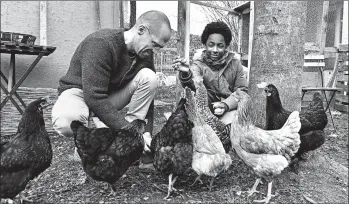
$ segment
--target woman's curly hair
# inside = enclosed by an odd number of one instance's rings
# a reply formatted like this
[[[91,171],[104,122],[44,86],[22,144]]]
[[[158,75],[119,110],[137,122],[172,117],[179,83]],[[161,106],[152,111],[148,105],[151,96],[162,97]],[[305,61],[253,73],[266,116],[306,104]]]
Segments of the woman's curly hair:
[[[209,36],[212,34],[221,34],[224,38],[224,40],[227,47],[231,43],[232,37],[232,33],[230,29],[227,24],[221,21],[216,21],[218,22],[212,22],[206,25],[206,26],[201,36],[201,43],[205,45]]]

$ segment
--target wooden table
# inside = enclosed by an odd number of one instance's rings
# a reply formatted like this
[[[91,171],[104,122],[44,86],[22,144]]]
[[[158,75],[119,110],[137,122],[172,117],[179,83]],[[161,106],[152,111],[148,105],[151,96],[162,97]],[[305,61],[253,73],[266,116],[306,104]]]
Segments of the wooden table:
[[[43,56],[47,56],[55,51],[56,47],[46,46],[39,46],[35,45],[31,46],[27,46],[26,44],[20,43],[5,42],[1,42],[1,48],[0,53],[5,53],[11,55],[10,62],[10,68],[8,78],[6,76],[1,70],[1,76],[4,80],[7,85],[7,88],[1,80],[1,88],[7,96],[2,100],[0,107],[1,109],[4,107],[8,100],[10,100],[20,113],[23,114],[23,110],[15,100],[14,101],[13,95],[17,98],[24,108],[26,108],[26,105],[22,99],[16,91],[23,82],[39,62]],[[15,64],[15,60],[16,54],[23,55],[36,55],[38,56],[16,83],[15,77],[15,73],[16,69]]]

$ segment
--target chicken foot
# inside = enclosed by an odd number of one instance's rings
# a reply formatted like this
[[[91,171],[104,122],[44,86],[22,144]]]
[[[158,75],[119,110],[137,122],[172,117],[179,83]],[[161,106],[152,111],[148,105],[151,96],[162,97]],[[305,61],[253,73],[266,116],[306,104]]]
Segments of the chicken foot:
[[[171,192],[176,191],[178,191],[174,188],[173,187],[173,186],[176,181],[178,177],[179,176],[175,176],[173,180],[172,179],[173,174],[170,174],[169,177],[168,192],[167,196],[163,198],[166,200],[170,197]]]
[[[108,184],[111,190],[111,193],[107,196],[111,196],[116,197],[117,196],[116,191],[116,189],[114,185],[112,184]]]
[[[261,180],[259,177],[255,182],[252,188],[248,191],[246,192],[248,192],[248,196],[246,197],[249,197],[253,195],[254,193],[258,193],[260,192],[256,190],[258,186],[261,181]]]
[[[20,202],[21,203],[25,203],[23,202],[28,203],[33,203],[34,201],[29,199],[22,195],[18,195]],[[13,204],[14,202],[14,200],[12,199],[3,199],[2,197],[1,202],[1,204]]]
[[[15,202],[11,199],[5,199],[1,198],[1,204],[12,204]]]
[[[194,186],[197,181],[199,181],[202,185],[203,183],[201,179],[200,180],[201,176],[200,174],[199,176],[197,176],[193,183],[189,186],[191,187]]]
[[[261,203],[269,203],[269,202],[271,198],[276,196],[277,195],[273,195],[271,194],[272,188],[272,181],[268,183],[268,191],[267,195],[264,199],[260,200],[254,200],[254,202]]]

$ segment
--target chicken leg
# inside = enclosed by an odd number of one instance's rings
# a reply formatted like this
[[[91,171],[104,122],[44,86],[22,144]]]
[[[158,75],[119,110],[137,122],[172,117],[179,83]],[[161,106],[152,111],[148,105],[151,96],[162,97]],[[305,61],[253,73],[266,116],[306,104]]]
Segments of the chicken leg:
[[[213,186],[213,183],[215,179],[215,177],[212,177],[212,180],[211,178],[210,182],[209,190],[210,192]]]
[[[20,195],[20,203],[33,203],[34,201],[29,199],[29,198],[26,197],[22,195]]]
[[[175,176],[173,180],[172,179],[173,174],[171,174],[170,173],[169,178],[168,193],[166,197],[163,198],[166,200],[169,198],[172,191],[176,190],[177,189],[173,188],[173,186],[176,181],[178,177],[179,176]]]
[[[254,200],[254,202],[261,203],[269,203],[269,202],[271,198],[276,196],[277,195],[273,195],[271,194],[272,188],[272,181],[268,183],[268,190],[267,197],[263,198],[265,199],[259,200]]]
[[[256,189],[261,181],[261,180],[259,177],[255,182],[252,188],[248,191],[247,192],[249,193],[247,197],[249,197],[253,195],[254,193],[258,193],[260,192],[256,190]]]
[[[195,185],[194,184],[198,181],[202,184],[203,184],[202,180],[201,179],[200,180],[201,176],[202,175],[197,176],[193,183],[189,186],[191,187]]]

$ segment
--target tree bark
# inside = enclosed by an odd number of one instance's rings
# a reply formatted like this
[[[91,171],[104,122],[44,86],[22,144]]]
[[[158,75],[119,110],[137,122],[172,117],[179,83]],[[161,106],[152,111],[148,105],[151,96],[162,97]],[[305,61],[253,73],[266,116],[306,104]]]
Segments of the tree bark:
[[[257,88],[257,84],[261,82],[272,83],[278,88],[281,100],[284,108],[291,111],[300,110],[301,106],[301,76],[303,71],[304,49],[305,37],[306,15],[307,1],[255,1],[255,10],[253,31],[253,41],[251,53],[252,55],[250,71],[249,94],[252,100],[254,121],[257,127],[265,128],[266,121],[265,117],[266,113],[266,97],[262,90]]]

